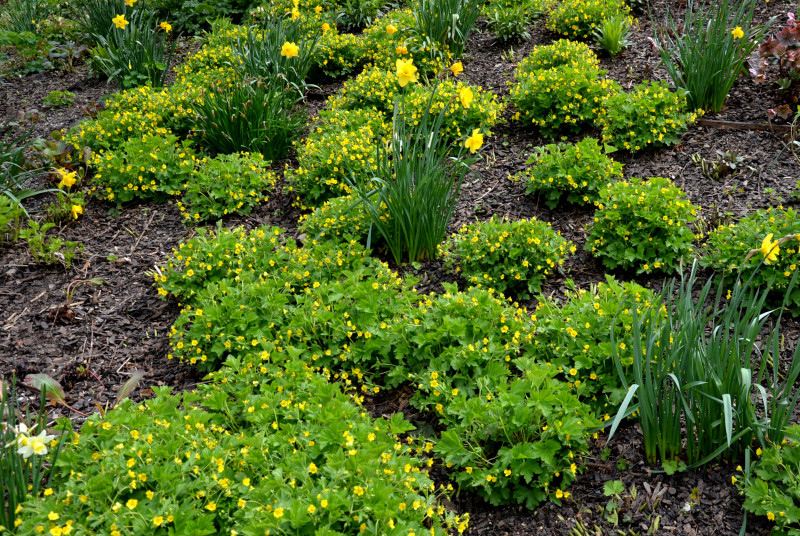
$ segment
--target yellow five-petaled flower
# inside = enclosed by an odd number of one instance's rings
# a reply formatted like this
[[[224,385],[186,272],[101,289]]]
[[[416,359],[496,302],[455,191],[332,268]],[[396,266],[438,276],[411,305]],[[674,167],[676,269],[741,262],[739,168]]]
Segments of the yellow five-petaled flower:
[[[777,260],[780,249],[777,241],[772,242],[773,233],[769,233],[762,242],[760,249],[765,258],[765,262],[768,266],[772,262]]]
[[[298,56],[299,52],[299,47],[295,43],[291,42],[285,42],[282,47],[281,52],[281,56],[288,58],[292,58]]]
[[[483,135],[480,131],[480,129],[474,129],[471,135],[465,142],[465,146],[473,155],[483,144],[484,139]]]
[[[112,19],[112,21],[116,27],[120,29],[124,29],[129,23],[125,18],[124,14],[120,14],[122,15],[118,15]]]
[[[387,26],[386,29],[387,34],[392,35],[397,32],[397,28],[393,25],[391,25],[391,24]]]
[[[417,74],[416,76],[417,69],[413,64],[413,60],[404,60],[398,59],[396,62],[396,72],[400,86],[405,87],[410,82],[417,82]]]
[[[734,39],[739,39],[744,37],[744,33],[741,27],[742,26],[737,26],[731,31],[731,35],[732,33]]]

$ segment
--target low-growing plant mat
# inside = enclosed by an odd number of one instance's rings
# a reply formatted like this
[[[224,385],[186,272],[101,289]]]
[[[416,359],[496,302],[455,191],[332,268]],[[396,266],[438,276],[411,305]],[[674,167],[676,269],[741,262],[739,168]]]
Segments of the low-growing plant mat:
[[[146,272],[163,263],[172,248],[192,236],[174,205],[143,204],[126,207],[116,216],[114,205],[93,198],[84,209],[84,216],[58,231],[64,238],[83,242],[86,250],[70,269],[33,265],[23,243],[0,249],[0,374],[48,373],[62,383],[70,406],[86,414],[95,411],[95,401],[106,404],[135,369],[146,373],[133,397],[149,397],[148,385],[166,385],[178,390],[190,389],[203,378],[193,367],[167,359],[169,345],[166,336],[180,309],[174,301],[161,301]],[[531,512],[520,506],[492,507],[469,492],[452,497],[450,507],[472,515],[467,535],[568,535],[578,522],[588,530],[577,534],[614,534],[614,525],[604,519],[604,483],[617,479],[624,483],[618,528],[645,535],[658,519],[658,533],[738,535],[742,518],[741,500],[731,482],[735,467],[720,466],[668,476],[654,473],[643,462],[642,436],[635,425],[627,424],[606,447],[604,435],[592,441],[585,471],[570,488],[571,499],[560,506],[548,503]],[[702,211],[701,216],[712,223],[734,220],[753,210],[780,204],[797,207],[791,196],[800,168],[782,140],[768,132],[717,130],[694,126],[683,136],[681,146],[628,156],[616,152],[613,157],[624,164],[624,178],[662,176],[673,180]],[[525,184],[507,179],[524,168],[532,148],[550,142],[512,121],[494,127],[478,169],[483,179],[467,178],[448,231],[493,217],[542,219],[578,247],[576,253],[565,262],[564,271],[545,281],[543,292],[556,298],[563,296],[567,276],[582,288],[604,280],[606,271],[583,247],[594,207],[562,205],[550,211],[543,200],[525,193]],[[35,74],[19,79],[6,79],[0,90],[0,120],[17,116],[17,112],[39,111],[34,133],[45,137],[51,130],[70,126],[83,116],[80,109],[115,89],[89,78],[81,68],[74,75]],[[550,43],[554,38],[541,20],[531,25],[531,41],[514,45],[514,58],[483,27],[470,36],[464,61],[464,80],[504,96],[516,62],[525,57],[535,45]],[[652,32],[649,14],[638,12],[632,47],[613,60],[601,55],[601,67],[626,90],[647,79],[667,79],[666,72],[658,66],[659,57],[646,38]],[[756,85],[748,78],[738,79],[722,112],[706,118],[761,123],[765,110],[778,103],[775,89],[768,84]],[[269,200],[245,218],[227,218],[225,226],[277,225],[298,239],[297,220],[300,214],[280,181]],[[408,405],[413,390],[406,385],[364,401],[375,417],[401,411],[413,422],[430,429],[436,421]],[[443,282],[464,284],[437,260],[399,269],[420,279],[418,292],[441,292]],[[719,180],[703,176],[690,157],[696,153],[713,160],[718,149],[746,157],[741,168]],[[48,109],[40,101],[52,90],[75,92],[75,104],[70,108]],[[341,84],[340,80],[313,90],[306,103],[312,116]],[[784,319],[787,357],[800,338],[800,321]],[[631,272],[616,272],[616,277],[659,289],[663,278],[657,275],[635,277]],[[759,3],[756,18],[763,21],[774,15],[784,16],[785,3]],[[768,523],[749,517],[747,534],[768,535]],[[64,307],[70,282],[103,279],[103,284],[77,284],[70,307]],[[441,483],[447,483],[447,469],[437,464],[431,474]],[[666,1],[651,1],[654,18],[661,19]],[[69,415],[68,409],[53,408],[54,416]],[[534,299],[522,303],[532,311]],[[21,389],[30,401],[36,396]],[[296,165],[290,152],[289,166]],[[638,497],[630,497],[634,485]]]

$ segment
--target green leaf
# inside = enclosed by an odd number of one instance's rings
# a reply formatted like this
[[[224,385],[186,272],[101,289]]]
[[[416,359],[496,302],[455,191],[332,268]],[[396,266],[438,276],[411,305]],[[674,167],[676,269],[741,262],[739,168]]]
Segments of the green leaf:
[[[621,494],[624,490],[624,486],[622,480],[614,480],[605,482],[604,487],[604,496],[610,497]]]
[[[46,397],[62,404],[66,404],[65,394],[63,389],[59,383],[53,378],[46,374],[41,373],[37,374],[30,374],[25,377],[23,381],[30,387],[38,391],[46,390]]]

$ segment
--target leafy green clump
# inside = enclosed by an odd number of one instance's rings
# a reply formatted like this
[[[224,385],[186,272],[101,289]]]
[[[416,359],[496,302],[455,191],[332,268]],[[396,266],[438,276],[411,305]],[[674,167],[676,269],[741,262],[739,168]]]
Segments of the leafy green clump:
[[[800,262],[800,241],[791,238],[800,234],[800,216],[795,209],[772,208],[759,209],[729,225],[722,225],[708,234],[700,262],[704,266],[721,272],[742,270],[741,278],[751,279],[754,286],[770,285],[777,296],[782,299]],[[758,252],[745,261],[750,251],[760,249],[768,236],[770,244],[789,236],[786,241],[770,252],[775,254],[773,260],[765,259],[764,253]],[[795,286],[790,296],[786,296],[788,305],[793,308],[800,308],[800,290]]]
[[[508,290],[526,297],[541,290],[542,283],[548,275],[552,275],[564,262],[567,256],[575,251],[575,246],[551,228],[550,224],[535,219],[514,221],[492,219],[487,222],[466,225],[451,236],[446,244],[440,248],[445,259],[446,266],[459,272],[469,283],[495,289],[501,292]]]
[[[565,65],[548,69],[534,70],[528,73],[520,72],[515,75],[516,83],[512,85],[509,98],[517,109],[513,119],[538,127],[542,135],[552,137],[564,132],[578,132],[584,127],[598,122],[605,113],[606,99],[620,90],[618,84],[608,79],[601,79],[605,71],[584,67],[577,68]]]
[[[538,148],[527,163],[534,166],[514,175],[513,180],[527,182],[526,194],[540,192],[544,194],[545,202],[550,209],[554,209],[564,196],[571,203],[584,204],[596,201],[600,189],[610,182],[622,177],[622,165],[604,154],[598,140],[588,137],[575,144],[552,144]]]
[[[603,142],[633,152],[676,144],[689,125],[695,122],[699,113],[686,112],[686,95],[682,92],[671,92],[664,81],[637,85],[633,92],[627,93],[621,92],[610,96],[605,103],[608,112],[598,119],[602,127]]]
[[[673,272],[678,269],[682,258],[688,258],[692,253],[692,245],[695,235],[688,225],[695,220],[700,207],[693,205],[684,197],[684,193],[669,180],[661,177],[654,177],[647,180],[635,178],[610,184],[601,190],[593,223],[590,228],[585,249],[600,259],[607,268],[635,269],[637,273],[649,273],[655,270]]]
[[[165,136],[147,135],[140,137],[132,137],[122,144],[118,150],[96,153],[93,157],[91,163],[95,171],[94,182],[98,194],[107,200],[122,203],[128,202],[134,199],[151,199],[164,202],[169,196],[179,195],[194,171],[193,152],[188,141],[180,142],[176,136],[170,134]]]
[[[528,349],[527,354],[537,361],[551,363],[558,368],[559,377],[567,381],[577,395],[594,409],[598,417],[612,414],[622,401],[626,392],[621,383],[613,362],[613,354],[609,334],[613,328],[617,354],[623,364],[630,365],[632,342],[631,328],[632,317],[630,308],[634,303],[644,308],[655,302],[654,292],[635,283],[619,282],[607,275],[605,283],[594,285],[588,290],[577,290],[569,284],[565,304],[561,307],[551,298],[542,299],[536,309],[536,330],[533,346]],[[630,370],[626,374],[630,381]]]
[[[267,202],[266,192],[272,189],[276,181],[275,173],[268,171],[269,164],[260,154],[238,153],[240,154],[220,155],[214,158],[204,158],[198,161],[198,167],[187,184],[183,199],[178,205],[185,219],[191,222],[217,220],[229,214],[248,214],[261,201]]]
[[[605,20],[621,16],[627,17],[633,22],[630,16],[630,9],[624,0],[567,0],[562,2],[549,13],[546,25],[549,30],[569,37],[585,39],[590,39],[594,30]]]

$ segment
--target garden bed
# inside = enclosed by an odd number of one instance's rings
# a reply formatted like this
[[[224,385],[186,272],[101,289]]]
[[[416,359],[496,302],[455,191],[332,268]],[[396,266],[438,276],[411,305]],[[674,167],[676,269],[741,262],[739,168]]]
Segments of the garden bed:
[[[34,263],[24,242],[0,247],[0,375],[46,373],[61,382],[69,406],[87,415],[113,401],[119,388],[135,370],[145,372],[140,388],[132,396],[137,401],[153,396],[152,386],[172,387],[174,392],[188,391],[209,380],[195,367],[171,358],[169,332],[183,309],[175,298],[162,299],[153,283],[153,272],[164,265],[174,249],[198,234],[173,203],[136,202],[122,206],[91,196],[80,218],[58,226],[57,236],[83,243],[83,251],[69,268]],[[461,514],[469,513],[468,535],[612,534],[617,528],[637,533],[738,535],[742,522],[742,498],[731,482],[738,469],[727,464],[667,476],[645,462],[640,428],[632,421],[624,424],[610,443],[605,432],[589,441],[590,452],[582,459],[583,471],[569,488],[572,497],[561,504],[547,502],[532,510],[520,505],[492,506],[470,490],[451,494],[443,504]],[[624,177],[667,177],[683,190],[694,205],[700,205],[704,233],[721,223],[735,221],[755,210],[780,205],[796,208],[800,164],[784,134],[761,130],[728,130],[692,125],[676,146],[631,154],[618,152],[612,157],[623,164]],[[568,279],[584,290],[605,280],[609,272],[621,281],[634,281],[657,292],[665,279],[661,273],[638,275],[632,270],[609,270],[584,247],[596,207],[563,202],[549,210],[543,196],[525,193],[526,184],[508,178],[525,169],[533,148],[553,142],[513,119],[510,105],[486,141],[481,158],[463,184],[447,234],[468,224],[496,217],[543,220],[576,246],[576,252],[543,284],[542,294],[563,302]],[[37,111],[31,126],[36,135],[46,137],[51,130],[72,128],[83,116],[80,106],[89,106],[116,89],[90,76],[85,65],[74,73],[55,76],[49,73],[5,77],[0,88],[0,121]],[[530,25],[531,39],[511,46],[498,43],[482,20],[469,38],[463,58],[463,80],[506,98],[516,65],[536,46],[549,44],[557,38],[540,19]],[[663,20],[668,5],[675,9],[677,2],[654,1],[646,11],[637,12],[631,48],[614,59],[601,55],[601,68],[627,91],[643,81],[669,79],[651,42],[652,20]],[[270,168],[280,176],[267,202],[257,205],[249,215],[224,217],[223,227],[251,230],[265,225],[283,228],[287,238],[311,241],[297,226],[301,210],[280,171],[298,166],[296,148]],[[779,94],[771,84],[757,84],[744,75],[737,80],[722,111],[704,119],[764,125],[766,110],[779,104]],[[420,428],[439,431],[435,415],[408,404],[415,390],[405,383],[365,399],[364,405],[376,419],[399,411]],[[429,260],[416,265],[391,266],[402,274],[419,278],[416,289],[421,294],[446,292],[441,283],[454,283],[463,291],[469,286],[445,267],[444,260]],[[692,158],[695,154],[713,162],[720,151],[743,158],[733,172],[717,179],[704,175]],[[308,95],[304,104],[312,118],[342,86],[343,79],[322,81]],[[781,327],[786,340],[783,356],[788,363],[800,338],[800,318],[786,316]],[[609,520],[604,485],[621,479],[619,527]],[[757,5],[756,20],[762,23],[776,16],[775,27],[783,21],[787,5],[776,1]],[[45,107],[39,102],[53,90],[74,92],[74,103],[66,108]],[[764,518],[748,517],[747,534],[768,534],[771,524]],[[437,460],[430,474],[437,484],[448,484],[451,471]],[[537,299],[527,296],[518,299],[529,315],[535,312]],[[83,418],[58,405],[51,412],[83,423]],[[379,249],[374,255],[391,263],[390,253]],[[20,389],[26,400],[35,400],[36,394]],[[600,138],[600,131],[588,129],[581,133]],[[40,207],[46,197],[31,204]],[[791,421],[800,421],[798,410]]]

